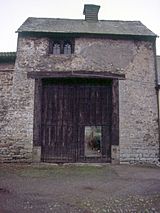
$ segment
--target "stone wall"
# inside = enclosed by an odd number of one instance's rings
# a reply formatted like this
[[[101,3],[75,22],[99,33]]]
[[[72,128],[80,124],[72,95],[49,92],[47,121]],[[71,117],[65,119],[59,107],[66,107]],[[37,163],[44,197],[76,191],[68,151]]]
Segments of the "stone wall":
[[[6,159],[10,159],[11,154],[10,153],[9,149],[11,145],[12,144],[5,139],[8,137],[8,125],[9,121],[8,114],[10,107],[12,101],[11,100],[12,93],[13,79],[14,63],[0,63],[0,161],[2,161]]]
[[[120,161],[135,162],[135,161],[142,162],[148,162],[153,163],[158,161],[159,150],[158,135],[158,117],[157,98],[156,89],[155,91],[156,80],[154,59],[154,55],[152,47],[149,43],[141,42],[138,49],[136,54],[133,60],[126,69],[126,81],[120,81],[119,89],[120,93],[120,152]]]
[[[12,143],[8,141],[9,132],[10,132],[9,128],[8,127],[8,123],[10,122],[10,118],[8,116],[10,109],[10,108],[12,101],[12,93],[13,81],[14,63],[0,63],[0,161],[3,161],[12,159],[11,154],[12,156],[12,152],[11,149]]]
[[[19,84],[23,85],[24,87],[20,92],[21,95],[17,94],[16,91],[17,86],[14,79],[16,73],[14,69],[16,64],[5,63],[1,63],[0,66],[0,162],[17,162],[21,161],[25,162],[31,161],[32,155],[32,131],[33,120],[30,126],[28,121],[33,118],[33,105],[30,113],[28,104],[29,94],[27,98],[27,91],[24,96],[25,84],[24,86],[23,82],[20,78]],[[30,143],[28,141],[30,135]],[[33,92],[33,87],[32,90]]]
[[[88,38],[77,38],[75,41],[75,54],[68,56],[62,55],[56,56],[48,54],[49,50],[49,39],[44,37],[24,37],[20,35],[18,39],[17,58],[13,77],[12,96],[13,107],[15,108],[11,115],[9,113],[10,119],[6,131],[12,131],[7,135],[12,135],[12,139],[9,137],[4,140],[14,143],[15,147],[19,147],[19,152],[16,156],[21,159],[31,160],[31,156],[33,143],[33,122],[34,100],[34,80],[27,78],[27,73],[31,71],[48,71],[52,72],[57,71],[77,71],[81,70],[88,71],[103,71],[126,75],[126,80],[121,80],[119,85],[120,101],[120,158],[121,162],[125,161],[149,161],[153,162],[158,160],[158,121],[157,100],[155,86],[154,47],[151,41],[139,41],[119,40]]]

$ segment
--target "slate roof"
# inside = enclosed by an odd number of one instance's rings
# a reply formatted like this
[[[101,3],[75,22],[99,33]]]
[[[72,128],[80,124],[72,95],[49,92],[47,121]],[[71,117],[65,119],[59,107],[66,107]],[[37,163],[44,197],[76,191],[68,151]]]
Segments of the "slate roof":
[[[5,62],[14,62],[16,58],[16,52],[0,52],[0,63]]]
[[[104,20],[100,20],[96,22],[88,22],[84,20],[68,19],[43,18],[35,18],[29,17],[20,27],[17,31],[18,32],[32,32],[59,33],[63,33],[90,34],[121,35],[128,35],[149,36],[156,36],[156,34],[155,34],[139,21],[120,21]]]

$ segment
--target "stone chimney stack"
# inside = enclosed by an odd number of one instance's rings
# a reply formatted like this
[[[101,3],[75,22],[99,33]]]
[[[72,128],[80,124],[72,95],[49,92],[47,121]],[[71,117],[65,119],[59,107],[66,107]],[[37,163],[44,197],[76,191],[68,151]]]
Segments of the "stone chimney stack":
[[[85,20],[89,22],[97,22],[98,20],[98,14],[100,7],[101,6],[90,4],[86,4],[84,5],[84,9],[83,13],[85,16]]]

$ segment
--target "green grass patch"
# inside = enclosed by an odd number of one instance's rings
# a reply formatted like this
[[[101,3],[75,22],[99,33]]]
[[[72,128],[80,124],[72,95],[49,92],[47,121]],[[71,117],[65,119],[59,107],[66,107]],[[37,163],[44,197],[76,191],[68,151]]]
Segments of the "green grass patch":
[[[19,174],[21,176],[39,177],[52,177],[50,178],[59,177],[64,177],[66,178],[71,176],[78,177],[86,175],[90,175],[102,173],[103,169],[101,168],[97,168],[86,166],[81,167],[73,166],[48,166],[46,167],[29,167],[25,169],[22,169]]]
[[[55,165],[49,166],[51,165],[28,165],[24,166],[15,166],[7,168],[6,168],[3,170],[11,173],[22,177],[41,178],[45,177],[52,178],[83,178],[88,177],[92,178],[96,177],[104,177],[102,176],[109,177],[115,177],[118,175],[117,174],[114,169],[109,166],[110,165],[102,166],[91,166],[87,165],[79,166],[72,165],[72,166],[61,165],[59,166]]]

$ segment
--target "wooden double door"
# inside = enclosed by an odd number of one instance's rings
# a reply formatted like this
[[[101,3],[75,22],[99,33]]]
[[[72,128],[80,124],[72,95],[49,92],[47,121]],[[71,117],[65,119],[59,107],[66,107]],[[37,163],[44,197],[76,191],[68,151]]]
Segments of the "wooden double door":
[[[42,81],[42,98],[41,133],[42,161],[47,162],[55,162],[59,163],[68,162],[106,162],[110,161],[111,155],[111,128],[112,106],[112,93],[111,80],[104,81],[102,80],[72,79],[47,79]]]

